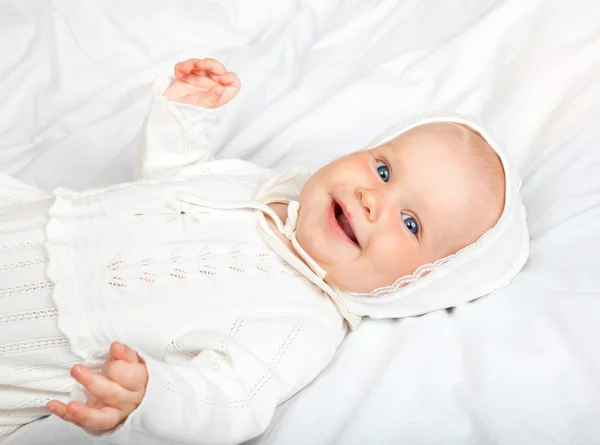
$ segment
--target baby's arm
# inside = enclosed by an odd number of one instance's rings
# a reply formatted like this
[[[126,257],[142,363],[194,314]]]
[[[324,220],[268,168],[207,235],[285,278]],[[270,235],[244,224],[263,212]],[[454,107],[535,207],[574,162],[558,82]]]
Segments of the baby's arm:
[[[223,110],[219,108],[226,104],[236,96],[240,88],[240,81],[234,73],[226,71],[222,64],[212,59],[192,59],[175,65],[174,78],[159,78],[153,86],[154,99],[142,135],[142,143],[140,148],[137,177],[141,179],[163,179],[175,176],[187,166],[212,159],[216,151],[220,148],[216,142],[216,125]]]
[[[191,331],[179,338],[176,356],[165,358],[178,363],[169,363],[140,354],[147,368],[148,378],[144,398],[136,409],[113,431],[97,430],[103,439],[116,444],[129,444],[162,445],[166,443],[205,444],[236,444],[244,442],[262,433],[270,422],[277,406],[311,381],[327,365],[343,336],[341,324],[312,319],[300,314],[260,314],[250,319],[239,318],[236,335],[217,335],[208,330]],[[74,420],[82,426],[87,424]]]

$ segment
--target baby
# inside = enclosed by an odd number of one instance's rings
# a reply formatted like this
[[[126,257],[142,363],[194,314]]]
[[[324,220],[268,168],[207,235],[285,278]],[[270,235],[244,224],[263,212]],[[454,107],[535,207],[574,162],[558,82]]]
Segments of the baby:
[[[334,161],[311,176],[301,167],[277,173],[241,160],[213,159],[222,106],[234,99],[240,88],[239,78],[214,59],[192,59],[175,65],[174,79],[159,79],[154,86],[155,97],[145,128],[138,181],[80,193],[59,189],[51,197],[1,175],[0,183],[11,204],[0,209],[0,441],[20,426],[51,413],[113,443],[241,443],[264,432],[277,406],[311,382],[324,369],[347,334],[366,315],[374,318],[411,316],[453,306],[479,297],[507,284],[526,261],[528,241],[524,212],[518,195],[519,181],[507,159],[483,128],[461,117],[426,118],[388,131],[363,150]]]

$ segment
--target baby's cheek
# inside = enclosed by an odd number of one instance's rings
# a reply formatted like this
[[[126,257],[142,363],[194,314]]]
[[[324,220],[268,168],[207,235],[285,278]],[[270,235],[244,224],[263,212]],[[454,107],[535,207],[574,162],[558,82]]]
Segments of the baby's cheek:
[[[386,271],[385,275],[388,280],[392,280],[389,284],[391,284],[400,277],[412,274],[418,267],[422,265],[422,256],[417,243],[410,240],[397,231],[391,232],[381,237],[378,244],[378,251],[376,254],[381,269]]]

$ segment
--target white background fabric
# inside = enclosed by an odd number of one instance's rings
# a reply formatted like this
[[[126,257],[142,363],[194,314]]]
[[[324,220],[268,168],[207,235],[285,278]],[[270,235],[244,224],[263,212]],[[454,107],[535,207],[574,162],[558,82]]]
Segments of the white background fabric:
[[[457,309],[404,320],[366,322],[345,342],[331,367],[312,385],[280,409],[270,429],[252,444],[499,444],[600,444],[600,327],[600,281],[598,277],[600,236],[600,4],[595,0],[412,0],[400,2],[393,0],[270,0],[141,2],[112,0],[104,2],[0,0],[0,169],[48,190],[58,185],[80,189],[129,179],[133,150],[150,100],[149,83],[157,74],[168,73],[175,62],[186,57],[218,57],[241,76],[244,89],[228,111],[222,156],[243,156],[264,165],[287,165],[302,162],[314,167],[360,147],[385,128],[401,119],[433,110],[454,110],[481,118],[507,144],[519,167],[533,240],[530,261],[509,288]],[[90,443],[74,429],[50,418],[24,429],[12,443]]]

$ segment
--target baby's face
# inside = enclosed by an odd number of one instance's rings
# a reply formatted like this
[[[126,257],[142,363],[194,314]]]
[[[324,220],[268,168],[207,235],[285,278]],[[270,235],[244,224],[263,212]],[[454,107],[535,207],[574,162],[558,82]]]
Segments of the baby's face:
[[[297,228],[297,239],[309,255],[328,273],[324,281],[352,292],[369,292],[377,288],[392,285],[399,277],[412,274],[418,267],[449,255],[472,243],[495,224],[503,209],[505,194],[493,193],[483,178],[481,166],[473,152],[474,148],[468,148],[460,127],[450,124],[432,124],[414,128],[390,142],[367,151],[357,152],[335,161],[316,172],[305,185],[299,197],[300,207]]]

